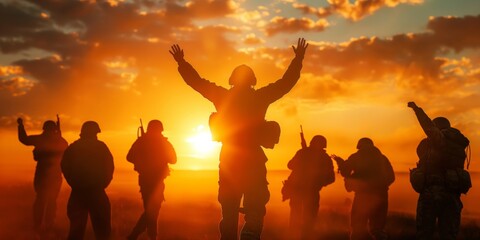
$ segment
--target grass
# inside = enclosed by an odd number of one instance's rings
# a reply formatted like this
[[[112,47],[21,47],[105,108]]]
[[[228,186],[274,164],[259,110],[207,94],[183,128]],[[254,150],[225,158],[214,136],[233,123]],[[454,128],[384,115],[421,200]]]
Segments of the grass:
[[[196,189],[188,189],[183,191],[181,187],[175,195],[172,191],[167,191],[167,201],[163,204],[159,218],[159,238],[171,240],[188,240],[219,239],[218,224],[221,217],[220,207],[216,200],[216,187],[214,183],[207,185],[208,192],[203,192]],[[0,184],[0,191],[3,195],[0,199],[0,239],[33,239],[32,221],[31,212],[34,195],[32,183],[26,181],[8,184],[6,183]],[[142,211],[141,201],[136,182],[132,180],[128,188],[123,185],[110,187],[107,192],[110,198],[112,209],[112,239],[125,239]],[[316,227],[315,239],[346,240],[349,236],[349,212],[351,201],[347,196],[344,202],[338,201],[336,205],[332,203],[330,195],[324,194],[321,203],[319,217]],[[276,187],[271,185],[272,198],[267,205],[267,212],[262,239],[287,240],[288,213],[289,215],[288,203],[280,202]],[[389,234],[391,239],[414,239],[415,229],[415,220],[412,213],[391,211],[389,215],[386,230]],[[68,220],[66,216],[66,204],[70,190],[64,182],[58,201],[57,220],[55,230],[45,239],[65,239],[68,232]],[[461,232],[458,239],[480,239],[479,218],[465,217],[462,221]],[[90,224],[88,224],[85,239],[94,239]],[[167,182],[167,190],[172,190],[176,183],[173,179]],[[148,239],[144,233],[140,239]],[[240,224],[244,216],[240,215]],[[212,176],[212,182],[217,181]],[[189,174],[190,178],[197,177]]]

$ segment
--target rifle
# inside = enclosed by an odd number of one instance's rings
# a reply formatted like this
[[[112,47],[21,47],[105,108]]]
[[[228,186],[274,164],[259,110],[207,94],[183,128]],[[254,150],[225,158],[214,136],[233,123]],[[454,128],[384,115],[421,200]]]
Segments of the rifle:
[[[302,125],[300,125],[300,133],[301,145],[302,149],[303,149],[307,148],[307,144],[305,139],[304,136]]]
[[[137,138],[139,138],[145,135],[144,127],[143,126],[142,120],[140,117],[140,125],[138,129],[137,130]]]
[[[337,172],[340,173],[340,169],[343,167],[345,160],[338,156],[334,154],[330,155],[330,158],[334,160],[335,161],[336,161],[338,168]]]
[[[60,121],[59,115],[57,114],[56,113],[57,122],[56,120],[56,125],[58,133],[61,134]]]

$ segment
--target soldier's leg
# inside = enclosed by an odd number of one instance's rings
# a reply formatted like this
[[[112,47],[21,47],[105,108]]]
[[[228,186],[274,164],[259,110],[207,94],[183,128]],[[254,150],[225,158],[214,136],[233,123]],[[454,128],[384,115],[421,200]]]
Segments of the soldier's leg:
[[[44,188],[37,187],[35,188],[36,194],[33,206],[33,217],[34,227],[35,231],[40,232],[42,229],[44,225],[43,224],[44,215],[47,202],[48,195],[48,191]]]
[[[432,239],[434,234],[437,216],[436,211],[437,206],[435,202],[431,193],[425,192],[420,194],[417,204],[416,221],[416,228],[417,230],[416,235],[417,239],[421,240],[426,239]]]
[[[68,236],[68,240],[79,240],[83,239],[87,221],[88,215],[88,210],[82,195],[84,194],[72,190],[70,197],[67,204],[67,215],[69,219],[70,223],[70,227]]]
[[[221,240],[233,240],[237,239],[238,225],[238,217],[241,198],[242,194],[236,186],[225,181],[220,180],[219,185],[218,201],[221,205],[222,211],[222,218],[219,225],[221,237]]]
[[[455,240],[458,234],[461,220],[461,211],[463,207],[459,194],[448,194],[445,198],[442,205],[443,211],[439,212],[438,222],[439,228],[439,235],[441,239],[448,240]]]
[[[51,230],[53,228],[55,221],[57,205],[57,200],[60,190],[62,182],[62,178],[58,178],[51,181],[50,186],[48,191],[48,195],[47,200],[45,212],[45,222],[46,228],[47,230]]]
[[[145,210],[140,216],[130,234],[128,235],[127,239],[129,240],[133,240],[137,239],[139,235],[145,231],[146,229],[147,223]]]
[[[385,192],[380,192],[376,194],[372,194],[372,199],[371,201],[373,205],[371,213],[369,219],[369,223],[370,231],[373,236],[375,240],[383,240],[388,238],[388,236],[384,230],[386,225],[388,209],[388,191],[383,191]]]
[[[146,210],[152,194],[152,188],[148,186],[145,184],[141,184],[140,186],[143,205],[144,210],[138,220],[136,224],[127,238],[131,240],[137,239],[140,234],[144,232],[147,228],[147,219]]]
[[[318,215],[319,205],[320,196],[318,191],[311,191],[307,193],[307,194],[304,201],[303,224],[302,229],[302,239],[313,239],[315,238],[314,233],[314,229],[316,221]]]
[[[291,238],[295,238],[295,239],[299,238],[300,234],[300,229],[303,223],[302,215],[303,211],[303,196],[299,196],[298,194],[294,194],[290,199],[289,203],[290,207],[290,217],[289,222],[290,232]]]
[[[245,223],[242,229],[241,234],[241,240],[255,240],[259,239],[263,228],[263,223],[264,217],[266,213],[266,209],[265,204],[269,201],[270,195],[267,184],[266,177],[260,179],[253,184],[248,186],[245,191],[243,204],[245,209]]]
[[[108,197],[103,189],[102,191],[94,192],[91,197],[89,202],[89,206],[90,218],[95,235],[97,240],[109,239],[111,232],[111,206]]]
[[[157,184],[155,189],[153,189],[153,192],[147,204],[146,210],[147,228],[147,232],[150,239],[156,239],[157,233],[157,221],[161,205],[164,200],[164,193],[165,185],[162,181]]]
[[[351,231],[350,240],[358,240],[371,239],[367,229],[368,216],[371,209],[370,203],[369,201],[368,194],[364,193],[355,193],[351,211]]]

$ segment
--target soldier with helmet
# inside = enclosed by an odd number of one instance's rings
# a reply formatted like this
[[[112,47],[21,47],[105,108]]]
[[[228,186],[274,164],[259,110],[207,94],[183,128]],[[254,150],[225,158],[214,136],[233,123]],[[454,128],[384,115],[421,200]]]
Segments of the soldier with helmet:
[[[290,229],[291,237],[295,239],[315,239],[313,231],[319,208],[320,195],[319,193],[322,188],[334,182],[335,176],[332,160],[325,150],[327,146],[327,141],[325,137],[320,135],[315,135],[312,139],[309,146],[301,149],[294,156],[288,163],[288,168],[292,171],[285,184],[286,188],[289,188],[288,193],[284,191],[284,200],[290,198]]]
[[[464,164],[467,157],[465,150],[469,145],[469,141],[458,129],[451,127],[449,120],[444,117],[438,117],[431,120],[422,108],[418,107],[414,102],[409,102],[408,105],[414,112],[420,125],[427,136],[419,144],[417,148],[417,154],[419,158],[417,168],[413,169],[410,175],[410,180],[414,188],[419,194],[416,217],[417,239],[432,239],[438,221],[438,232],[442,239],[456,239],[459,231],[461,218],[462,204],[460,197],[461,193],[466,193],[471,186],[471,180],[469,174],[464,168]]]
[[[62,179],[60,164],[61,158],[64,151],[68,145],[67,141],[61,136],[59,125],[53,121],[45,121],[43,125],[43,132],[38,135],[27,135],[22,118],[17,118],[18,128],[18,138],[21,143],[28,146],[34,146],[33,155],[35,161],[37,161],[34,178],[34,187],[36,194],[33,209],[34,230],[39,234],[43,232],[43,230],[48,231],[52,230],[56,213],[56,201],[61,187]]]
[[[111,209],[109,199],[104,189],[110,184],[113,176],[114,167],[113,156],[105,143],[97,139],[97,134],[101,132],[99,125],[93,121],[87,121],[82,126],[79,139],[68,146],[64,153],[61,163],[62,172],[67,182],[71,188],[71,192],[67,207],[67,214],[70,221],[70,227],[68,239],[83,239],[88,216],[90,215],[90,218],[96,239],[109,239],[111,231]]]
[[[358,142],[357,147],[358,151],[350,156],[346,161],[339,157],[334,155],[332,156],[337,163],[340,173],[345,179],[345,187],[347,191],[354,191],[355,193],[351,211],[351,230],[350,239],[353,240],[373,239],[378,240],[389,238],[384,229],[385,228],[388,208],[388,190],[390,185],[394,182],[395,178],[394,172],[390,162],[386,156],[376,147],[370,138],[361,138]]]
[[[257,80],[252,69],[244,64],[235,68],[230,77],[229,83],[232,87],[228,89],[202,78],[197,72],[184,58],[183,50],[177,45],[173,45],[170,52],[179,65],[178,69],[185,82],[204,97],[213,103],[217,111],[216,116],[210,119],[210,127],[214,138],[223,143],[220,155],[219,174],[219,190],[218,197],[222,210],[222,219],[220,223],[221,240],[233,240],[238,238],[238,217],[241,201],[243,196],[243,208],[245,215],[245,223],[240,235],[240,239],[260,239],[263,226],[263,220],[266,213],[266,204],[269,200],[270,195],[266,175],[266,165],[267,158],[261,146],[272,148],[278,139],[279,130],[277,125],[268,123],[264,118],[269,105],[277,100],[290,91],[297,82],[299,78],[305,51],[308,45],[303,38],[298,40],[297,47],[293,47],[295,57],[281,79],[260,89],[254,89]],[[271,139],[264,138],[271,134]]]
[[[173,146],[163,134],[163,125],[161,121],[157,120],[151,120],[147,127],[147,132],[141,136],[134,142],[127,155],[127,160],[134,164],[134,168],[139,174],[138,180],[143,201],[144,211],[138,220],[132,231],[127,239],[137,239],[139,235],[146,230],[149,238],[155,240],[157,236],[157,219],[162,202],[164,201],[165,179],[169,174],[169,169],[168,164],[176,164],[177,157]]]

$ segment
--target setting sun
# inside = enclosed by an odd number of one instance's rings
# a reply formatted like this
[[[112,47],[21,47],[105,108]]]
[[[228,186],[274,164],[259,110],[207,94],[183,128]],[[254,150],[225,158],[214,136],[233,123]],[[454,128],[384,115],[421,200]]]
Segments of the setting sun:
[[[186,140],[193,152],[193,157],[204,159],[204,158],[211,157],[217,153],[220,147],[220,143],[213,141],[212,140],[211,134],[208,128],[203,125],[198,125],[194,130],[194,135],[190,136]]]

